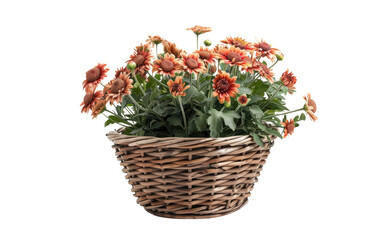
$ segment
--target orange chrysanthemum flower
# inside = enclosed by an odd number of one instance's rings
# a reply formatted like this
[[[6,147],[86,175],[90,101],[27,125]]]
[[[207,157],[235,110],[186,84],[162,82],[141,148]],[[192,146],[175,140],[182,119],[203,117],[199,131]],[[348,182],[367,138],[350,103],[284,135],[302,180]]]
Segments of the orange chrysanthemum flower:
[[[198,54],[196,54],[192,53],[192,54],[185,55],[187,54],[182,54],[182,58],[181,63],[183,66],[184,71],[185,71],[191,74],[192,73],[206,72],[206,69],[202,60],[200,59]]]
[[[272,83],[274,82],[273,78],[274,74],[265,64],[261,63],[259,63],[260,67],[259,72],[261,76],[267,79]]]
[[[103,79],[108,76],[106,74],[109,70],[110,69],[106,68],[106,64],[103,64],[99,63],[98,65],[91,69],[86,72],[86,79],[83,83],[83,88],[88,92],[92,92],[92,90],[96,89],[96,88],[101,81]]]
[[[217,58],[222,60],[222,62],[231,65],[229,66],[233,66],[235,65],[240,66],[246,68],[250,66],[250,63],[246,60],[247,58],[247,53],[239,48],[233,47],[233,46],[229,48],[220,48],[217,55]]]
[[[184,51],[178,48],[177,48],[175,43],[172,43],[166,40],[163,40],[162,42],[163,48],[165,53],[167,53],[175,55],[176,58],[180,58],[182,53],[186,53]]]
[[[281,123],[284,127],[284,134],[283,138],[287,137],[288,134],[292,135],[294,133],[295,125],[294,121],[292,118],[290,121],[286,120],[285,122],[281,122]]]
[[[259,57],[266,57],[272,61],[273,63],[276,59],[276,54],[280,54],[280,50],[275,48],[272,48],[270,44],[267,43],[263,40],[261,40],[261,41],[254,44],[254,49],[256,52],[256,56]]]
[[[164,39],[163,39],[159,36],[155,35],[157,36],[148,36],[148,39],[145,41],[151,44],[152,46],[160,44]]]
[[[252,43],[247,42],[246,40],[240,37],[234,37],[236,38],[228,37],[227,36],[226,40],[221,40],[222,43],[228,44],[235,47],[239,48],[243,50],[249,51],[253,51],[255,49]]]
[[[104,87],[107,87],[107,93],[106,98],[107,102],[113,103],[116,101],[117,103],[121,102],[124,95],[131,94],[131,93],[130,89],[133,88],[133,80],[130,79],[127,74],[123,73],[121,73],[118,78],[114,79]]]
[[[297,80],[295,76],[294,76],[292,72],[291,71],[290,73],[288,68],[282,75],[280,79],[285,86],[288,87],[289,90],[294,90],[297,89],[293,86],[295,85]],[[293,91],[289,91],[290,94],[293,94]]]
[[[170,79],[167,83],[167,84],[169,87],[170,92],[173,96],[177,97],[178,96],[185,96],[186,94],[184,91],[188,89],[191,86],[185,86],[185,83],[182,83],[182,78],[181,76],[177,76],[175,80],[176,81],[174,81]]]
[[[248,63],[249,61],[249,65],[244,68],[244,70],[247,72],[251,72],[249,73],[254,74],[255,70],[256,72],[260,72],[262,70],[259,62],[257,61],[255,56],[251,57],[253,58],[247,57],[245,59]]]
[[[213,30],[209,27],[204,27],[197,25],[196,26],[189,28],[185,29],[188,30],[190,30],[194,32],[197,35],[203,34],[209,32]]]
[[[92,110],[92,114],[91,114],[93,117],[93,119],[97,117],[106,105],[106,103],[107,103],[105,99],[101,99],[97,101],[96,101],[94,105],[91,110]]]
[[[136,63],[135,74],[139,73],[142,77],[146,77],[146,74],[149,70],[151,66],[151,58],[152,60],[153,56],[151,53],[151,49],[150,44],[141,44],[135,48],[134,54],[130,56],[130,60],[127,61],[127,65],[128,64],[132,62]]]
[[[214,53],[218,53],[221,48],[226,49],[227,49],[229,48],[225,45],[221,44],[218,44],[214,47],[213,51]]]
[[[160,74],[169,76],[174,77],[175,75],[175,73],[180,72],[182,68],[182,66],[179,61],[180,60],[177,60],[173,54],[169,54],[167,52],[164,56],[164,57],[165,58],[161,57],[153,62],[153,72],[157,72]]]
[[[115,78],[118,78],[121,73],[123,73],[130,74],[130,70],[125,67],[120,67],[122,68],[118,68],[115,72]]]
[[[194,51],[199,54],[200,59],[201,59],[206,63],[212,64],[211,65],[215,63],[216,55],[213,51],[206,47],[205,48],[201,47],[199,48],[201,49]]]
[[[86,92],[86,96],[85,94],[83,101],[80,106],[84,106],[82,108],[81,113],[86,112],[84,113],[88,113],[89,110],[92,109],[95,104],[98,100],[100,100],[103,95],[102,91],[99,91],[95,92],[95,89],[92,89],[92,91]]]
[[[230,103],[231,101],[230,97],[236,97],[236,94],[239,93],[238,87],[239,89],[240,85],[235,82],[237,78],[236,76],[235,76],[231,78],[229,74],[230,73],[222,72],[218,72],[220,73],[216,75],[214,80],[213,81],[213,87],[215,91],[213,93],[213,97],[217,97],[220,103],[222,104],[226,102]]]
[[[316,117],[314,113],[316,112],[317,108],[315,101],[311,99],[311,94],[309,93],[305,96],[303,97],[306,102],[304,106],[305,110],[308,114],[310,116],[311,120],[315,121],[318,120],[317,115]]]

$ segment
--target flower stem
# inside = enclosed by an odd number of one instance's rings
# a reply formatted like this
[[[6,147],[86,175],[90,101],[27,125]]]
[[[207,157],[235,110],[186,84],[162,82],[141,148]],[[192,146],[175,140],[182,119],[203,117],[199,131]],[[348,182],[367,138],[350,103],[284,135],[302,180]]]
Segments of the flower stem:
[[[200,91],[200,74],[202,73],[197,73],[197,81],[196,79],[197,83],[196,81],[198,91]]]
[[[168,86],[167,85],[163,83],[158,79],[149,73],[148,74],[161,85],[166,88],[168,88]]]
[[[276,90],[272,96],[266,101],[268,102],[265,102],[263,106],[259,106],[262,108],[265,108],[274,98],[281,88],[282,86],[282,84],[280,84],[280,85]]]
[[[275,63],[270,66],[269,69],[270,69],[275,65],[277,64],[279,60],[277,59]]]
[[[143,88],[137,78],[135,74],[135,71],[133,70],[131,71],[134,79],[138,84],[139,82],[139,87],[143,94],[144,96],[146,94],[145,90]]]
[[[196,33],[197,45],[197,50],[198,48],[198,39],[199,35],[197,34]]]
[[[178,96],[178,98],[182,114],[184,122],[184,127],[186,132],[186,136],[188,136],[188,130],[186,117],[183,106],[182,101],[182,100],[181,96]]]
[[[302,110],[306,110],[303,108],[301,108],[299,109],[287,112],[282,113],[269,116],[263,118],[263,120],[274,117],[287,114],[300,111]]]
[[[156,56],[158,59],[158,44],[154,44],[156,45]]]
[[[236,107],[235,112],[236,112],[240,109],[241,105],[240,104]]]

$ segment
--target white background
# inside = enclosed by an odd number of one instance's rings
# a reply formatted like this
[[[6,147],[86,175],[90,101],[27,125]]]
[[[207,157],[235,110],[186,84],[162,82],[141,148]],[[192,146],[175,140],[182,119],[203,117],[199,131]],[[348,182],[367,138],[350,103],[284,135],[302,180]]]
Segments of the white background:
[[[381,118],[380,109],[382,41],[380,24],[382,20],[378,1],[117,1],[36,1],[0,1],[0,21],[1,137],[0,166],[0,239],[283,239],[382,239],[381,154]],[[318,107],[318,122],[307,121],[285,140],[277,140],[248,204],[236,213],[220,218],[205,220],[179,220],[159,218],[147,213],[137,204],[105,134],[114,127],[104,129],[102,116],[93,121],[89,115],[80,114],[80,105],[84,95],[81,84],[85,77],[85,72],[99,62],[107,63],[112,72],[127,60],[135,46],[144,41],[148,35],[159,35],[177,44],[181,48],[192,52],[195,47],[195,37],[187,28],[197,24],[212,27],[214,31],[201,36],[201,40],[208,38],[215,44],[227,35],[243,37],[250,41],[263,38],[285,54],[285,60],[276,66],[278,77],[288,67],[298,78],[296,93],[288,98],[290,109],[303,105],[302,96],[310,91]]]

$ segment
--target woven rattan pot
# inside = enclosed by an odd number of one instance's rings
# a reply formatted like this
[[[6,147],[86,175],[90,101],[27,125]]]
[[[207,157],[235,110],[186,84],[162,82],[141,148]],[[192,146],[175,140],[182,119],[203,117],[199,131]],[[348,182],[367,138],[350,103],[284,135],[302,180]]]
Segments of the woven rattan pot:
[[[247,135],[218,138],[184,138],[172,137],[162,138],[146,136],[131,136],[122,134],[117,131],[112,131],[106,135],[114,143],[113,147],[116,151],[116,155],[130,184],[139,204],[148,212],[161,217],[178,218],[209,218],[221,216],[234,212],[246,204],[251,191],[258,177],[273,144],[274,136],[270,137],[271,141],[264,139],[264,147],[262,148],[253,141],[252,137]]]

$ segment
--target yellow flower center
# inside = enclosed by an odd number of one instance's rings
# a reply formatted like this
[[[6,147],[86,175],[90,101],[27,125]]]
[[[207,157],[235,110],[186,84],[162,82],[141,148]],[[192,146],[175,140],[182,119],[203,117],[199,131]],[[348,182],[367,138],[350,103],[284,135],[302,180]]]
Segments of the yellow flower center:
[[[186,63],[188,67],[188,68],[193,69],[195,69],[199,66],[197,61],[195,59],[191,58],[187,60]]]
[[[229,54],[228,52],[227,59],[228,59],[232,62],[234,63],[237,62],[241,62],[242,60],[241,56],[239,56],[241,55],[235,52],[230,52]]]
[[[169,60],[163,60],[160,64],[160,65],[163,70],[163,71],[168,72],[172,71],[174,67],[174,64]]]
[[[101,73],[99,68],[96,67],[91,69],[86,72],[86,78],[87,82],[93,82],[97,80],[99,78],[100,74]]]
[[[143,64],[145,59],[143,55],[137,55],[133,60],[136,64],[137,67],[142,65]]]

